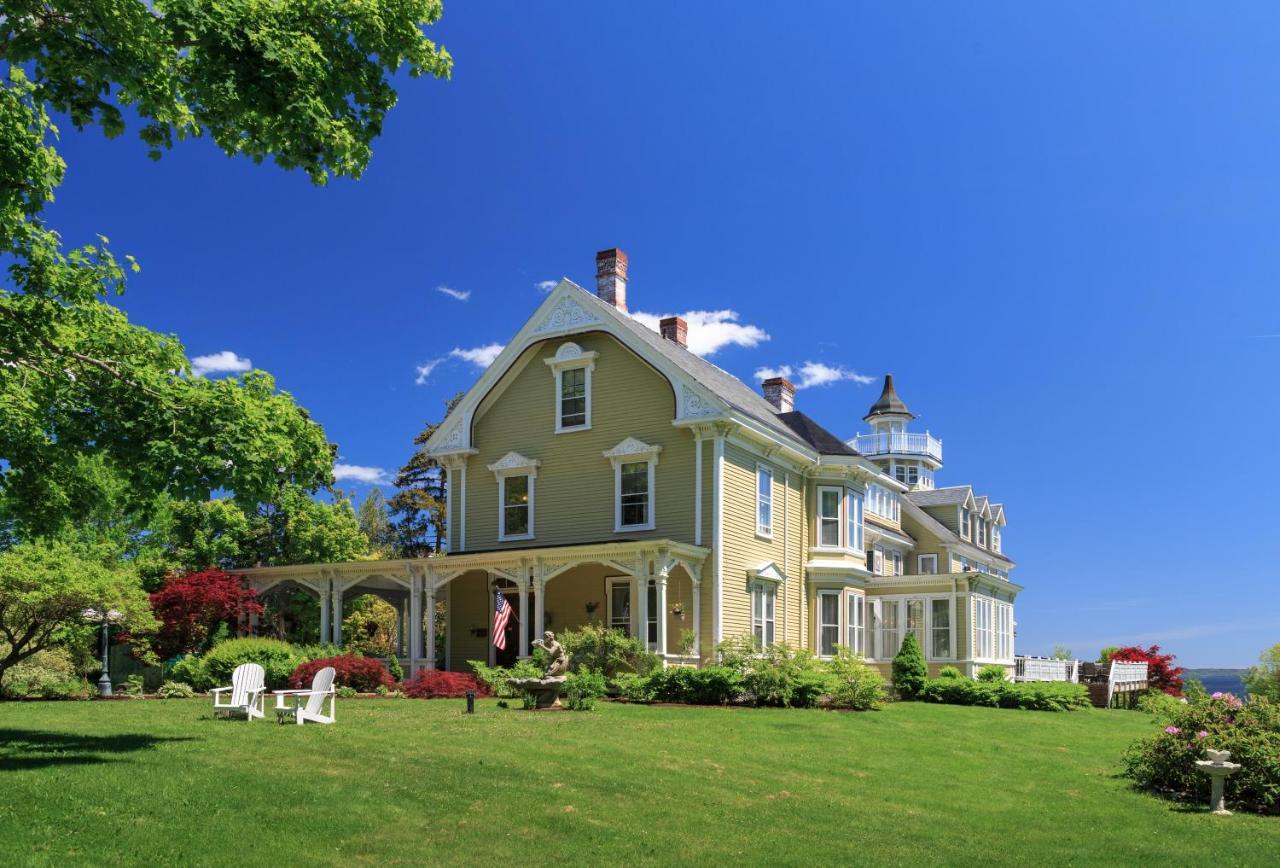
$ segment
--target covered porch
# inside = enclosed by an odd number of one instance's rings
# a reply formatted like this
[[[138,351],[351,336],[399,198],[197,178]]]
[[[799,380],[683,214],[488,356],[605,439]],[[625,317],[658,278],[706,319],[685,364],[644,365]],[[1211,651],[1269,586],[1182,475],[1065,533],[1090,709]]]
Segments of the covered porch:
[[[403,666],[411,673],[421,668],[467,669],[467,660],[479,660],[494,665],[509,665],[529,655],[532,641],[549,629],[558,632],[601,623],[641,638],[667,662],[680,662],[691,643],[690,659],[696,659],[702,644],[702,571],[710,550],[666,539],[439,555],[430,558],[253,568],[239,571],[260,594],[289,583],[318,597],[321,615],[320,641],[341,645],[344,603],[363,594],[375,594],[395,606],[399,614],[396,646]],[[506,597],[513,609],[505,638],[506,649],[496,649],[491,634],[498,591]],[[431,640],[443,628],[443,650]],[[437,623],[439,610],[443,610],[443,625]]]

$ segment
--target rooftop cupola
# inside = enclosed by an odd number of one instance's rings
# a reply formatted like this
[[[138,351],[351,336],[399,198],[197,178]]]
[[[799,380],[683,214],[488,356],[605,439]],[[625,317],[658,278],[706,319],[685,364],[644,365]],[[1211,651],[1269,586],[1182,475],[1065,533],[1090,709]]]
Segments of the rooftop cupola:
[[[927,432],[913,432],[908,430],[910,422],[916,419],[896,392],[893,377],[891,374],[885,376],[882,393],[863,419],[871,425],[871,433],[857,435],[847,443],[875,463],[885,472],[913,489],[930,489],[934,487],[934,473],[942,466],[942,442]]]
[[[886,374],[882,392],[878,400],[873,404],[863,421],[874,423],[882,417],[894,417],[903,421],[913,420],[915,417],[896,393],[892,374]]]

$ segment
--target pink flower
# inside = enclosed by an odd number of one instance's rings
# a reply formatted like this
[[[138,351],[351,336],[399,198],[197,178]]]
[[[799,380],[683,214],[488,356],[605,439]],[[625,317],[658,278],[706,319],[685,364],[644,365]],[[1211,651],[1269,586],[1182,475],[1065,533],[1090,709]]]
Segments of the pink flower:
[[[1165,728],[1165,731],[1167,734],[1176,735],[1180,733],[1180,729],[1177,727],[1172,725]]]
[[[1224,696],[1223,692],[1218,691],[1211,694],[1211,699],[1220,699]]]
[[[1196,736],[1200,739],[1208,738],[1208,731],[1202,730],[1197,732]]]

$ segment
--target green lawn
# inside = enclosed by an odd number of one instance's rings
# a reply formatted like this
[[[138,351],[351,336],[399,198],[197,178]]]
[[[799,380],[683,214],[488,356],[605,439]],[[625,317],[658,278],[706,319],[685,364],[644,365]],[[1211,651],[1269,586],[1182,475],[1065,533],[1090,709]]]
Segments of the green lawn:
[[[650,707],[603,704],[595,713],[525,713],[482,701],[475,716],[463,715],[461,701],[340,700],[337,725],[297,727],[213,720],[204,700],[97,703],[0,704],[0,865],[82,862],[124,864],[520,862],[615,863],[725,862],[810,865],[835,863],[1274,864],[1280,849],[1280,818],[1209,816],[1135,792],[1116,776],[1124,745],[1155,726],[1143,714],[1121,711],[1057,714],[900,703],[878,713]]]

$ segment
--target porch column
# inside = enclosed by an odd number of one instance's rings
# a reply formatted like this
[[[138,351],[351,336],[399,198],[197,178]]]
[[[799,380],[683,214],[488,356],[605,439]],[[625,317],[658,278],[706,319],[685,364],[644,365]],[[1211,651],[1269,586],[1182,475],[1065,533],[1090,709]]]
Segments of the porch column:
[[[409,602],[408,596],[400,600],[397,609],[397,618],[396,657],[410,658],[409,649],[409,618],[408,614]]]
[[[530,584],[527,572],[522,566],[519,573],[518,587],[519,607],[518,611],[519,619],[519,638],[518,659],[528,659],[530,649],[530,642],[527,616],[527,593]]]
[[[321,615],[320,620],[320,644],[331,644],[331,592],[330,581],[326,578],[319,581],[319,591]]]
[[[410,585],[409,638],[407,656],[410,662],[410,672],[411,676],[417,673],[418,662],[421,652],[422,604],[421,580],[419,576],[411,572]]]
[[[700,629],[701,624],[700,620],[701,600],[701,583],[699,579],[691,576],[692,596],[692,613],[694,640],[694,653],[701,659],[701,644],[700,640],[701,636]]]
[[[656,588],[656,601],[657,633],[656,637],[657,651],[664,659],[668,651],[667,638],[667,575],[659,574],[654,577]]]
[[[342,630],[343,608],[343,596],[344,590],[341,584],[335,580],[333,594],[333,626],[332,639],[333,643],[341,647],[343,642]]]
[[[533,586],[534,598],[534,625],[537,638],[541,639],[545,631],[544,604],[546,579],[539,574],[534,580]]]
[[[638,588],[637,599],[635,610],[637,617],[637,636],[646,648],[650,648],[647,629],[648,613],[648,596],[647,592],[649,577],[645,568],[642,575],[636,576],[634,580]]]
[[[428,670],[436,669],[436,645],[435,641],[436,629],[436,590],[434,586],[434,577],[428,576],[426,582],[425,602],[426,606],[426,624],[425,635],[420,633],[419,644],[425,647],[426,666]],[[419,624],[423,621],[420,617]]]

